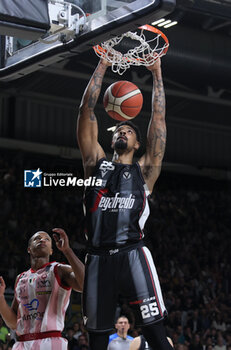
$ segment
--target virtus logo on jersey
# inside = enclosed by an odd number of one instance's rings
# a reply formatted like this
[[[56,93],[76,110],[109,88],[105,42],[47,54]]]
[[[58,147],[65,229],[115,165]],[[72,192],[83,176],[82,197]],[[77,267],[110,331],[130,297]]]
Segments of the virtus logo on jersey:
[[[130,196],[128,197],[119,197],[119,193],[120,192],[116,193],[114,197],[102,197],[99,203],[98,207],[102,208],[102,211],[106,211],[108,209],[132,209],[134,205],[135,200],[134,195],[130,194]]]

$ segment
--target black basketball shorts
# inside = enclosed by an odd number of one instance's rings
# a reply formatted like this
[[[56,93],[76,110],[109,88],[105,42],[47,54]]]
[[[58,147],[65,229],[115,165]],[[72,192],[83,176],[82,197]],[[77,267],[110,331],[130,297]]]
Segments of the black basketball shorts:
[[[160,321],[167,315],[155,266],[150,252],[147,247],[139,246],[134,249],[115,249],[107,251],[102,254],[88,254],[86,261],[85,279],[83,297],[83,313],[85,325],[89,331],[100,332],[110,331],[114,328],[115,316],[115,312],[119,295],[125,297],[135,313],[137,325],[141,326]]]

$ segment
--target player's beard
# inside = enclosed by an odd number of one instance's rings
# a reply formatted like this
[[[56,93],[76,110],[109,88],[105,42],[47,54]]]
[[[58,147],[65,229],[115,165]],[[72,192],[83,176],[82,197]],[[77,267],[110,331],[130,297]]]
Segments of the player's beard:
[[[120,139],[116,141],[115,144],[115,149],[120,150],[125,150],[127,147],[127,141],[123,140],[124,139]]]

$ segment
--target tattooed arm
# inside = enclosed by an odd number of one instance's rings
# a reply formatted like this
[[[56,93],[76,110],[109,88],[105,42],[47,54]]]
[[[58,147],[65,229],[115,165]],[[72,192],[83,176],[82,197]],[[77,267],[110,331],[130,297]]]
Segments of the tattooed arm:
[[[160,173],[161,169],[162,162],[165,150],[166,138],[165,110],[165,96],[162,78],[160,58],[152,66],[146,67],[152,72],[153,78],[152,108],[152,114],[150,122],[148,127],[146,148],[146,152],[143,157],[139,160],[144,178],[148,186],[150,192],[152,192],[153,187]]]
[[[91,166],[94,166],[99,159],[105,156],[105,154],[102,148],[98,142],[98,127],[97,120],[94,113],[94,109],[100,93],[103,79],[105,73],[108,66],[107,62],[101,59],[94,72],[84,93],[82,99],[81,104],[79,109],[79,113],[77,123],[77,138],[80,149],[82,156],[86,176],[90,175],[87,169],[90,169]]]

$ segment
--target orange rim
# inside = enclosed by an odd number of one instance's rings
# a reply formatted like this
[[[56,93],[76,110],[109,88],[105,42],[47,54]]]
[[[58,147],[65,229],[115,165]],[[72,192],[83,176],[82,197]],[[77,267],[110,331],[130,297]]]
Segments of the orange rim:
[[[157,34],[161,35],[161,36],[165,42],[167,46],[165,48],[163,51],[166,55],[167,50],[168,52],[169,42],[167,36],[162,32],[158,29],[150,25],[146,24],[147,25],[144,25],[140,27],[139,28],[139,29],[143,29],[154,33]]]
[[[140,26],[139,29],[141,29],[149,31],[159,35],[161,35],[161,36],[165,42],[166,46],[163,51],[163,54],[166,54],[167,50],[168,52],[169,42],[167,36],[162,32],[158,29],[150,25],[146,24],[147,25]],[[108,51],[104,49],[99,45],[96,45],[92,48],[100,55],[102,55]],[[137,60],[141,60],[143,59],[138,59],[137,57]]]
[[[102,54],[107,52],[107,50],[103,49],[100,45],[96,45],[92,48],[99,54],[102,55]]]

